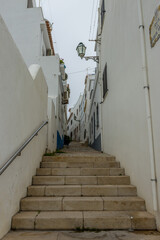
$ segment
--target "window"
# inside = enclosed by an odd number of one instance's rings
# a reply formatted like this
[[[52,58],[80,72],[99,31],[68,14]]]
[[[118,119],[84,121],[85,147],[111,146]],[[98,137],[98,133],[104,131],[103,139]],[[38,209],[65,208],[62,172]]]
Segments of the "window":
[[[71,126],[72,124],[72,119],[71,121]]]
[[[90,139],[91,137],[91,129],[92,127],[90,122],[90,124]]]
[[[86,137],[86,130],[85,128],[84,135],[84,141]]]
[[[72,133],[71,131],[70,137],[72,138]]]
[[[99,127],[99,107],[97,103],[96,112],[97,124],[97,130]]]
[[[32,0],[28,0],[27,7],[28,8],[33,8],[33,4]]]
[[[106,12],[105,9],[105,0],[102,0],[101,11],[101,29],[103,26],[105,13]]]
[[[106,85],[108,85],[107,82],[107,63],[106,63],[103,73],[103,98],[104,98],[108,90],[108,86]]]

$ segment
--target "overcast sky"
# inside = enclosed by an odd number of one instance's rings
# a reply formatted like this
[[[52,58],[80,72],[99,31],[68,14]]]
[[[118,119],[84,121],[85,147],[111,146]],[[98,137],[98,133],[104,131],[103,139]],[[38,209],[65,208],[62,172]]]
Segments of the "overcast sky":
[[[86,56],[91,56],[95,55],[94,48],[95,43],[87,41],[90,39],[95,39],[97,24],[96,20],[99,0],[41,0],[41,4],[44,13],[44,17],[48,19],[53,25],[53,39],[55,50],[60,56],[60,58],[63,58],[66,66],[66,72],[69,76],[68,81],[71,91],[71,97],[69,103],[69,107],[71,107],[75,104],[79,97],[80,93],[83,93],[84,87],[84,83],[85,77],[87,73],[87,68],[89,68],[88,73],[94,73],[95,62],[91,60],[87,61],[83,60],[77,55],[76,48],[79,42],[83,42],[87,48],[86,52]],[[37,0],[37,4],[40,2]]]

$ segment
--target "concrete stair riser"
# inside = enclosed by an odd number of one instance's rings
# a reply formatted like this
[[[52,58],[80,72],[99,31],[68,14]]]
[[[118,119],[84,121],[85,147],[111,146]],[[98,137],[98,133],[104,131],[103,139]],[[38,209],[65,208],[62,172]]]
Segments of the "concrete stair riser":
[[[39,230],[69,230],[78,228],[83,229],[121,229],[148,230],[155,230],[156,226],[154,216],[146,212],[134,212],[126,211],[120,212],[110,211],[112,212],[106,211],[86,211],[82,212],[78,211],[57,211],[49,212],[21,212],[17,214],[13,217],[12,224],[12,229],[16,229],[19,230],[23,229],[30,230],[34,229]]]
[[[96,162],[93,163],[81,162],[82,163],[76,162],[67,163],[69,162],[41,162],[41,164],[40,164],[42,168],[118,168],[120,167],[120,163],[119,162],[111,161],[107,161],[109,162],[102,163]]]
[[[117,176],[124,175],[124,169],[122,168],[38,168],[36,172],[36,175],[39,176]]]
[[[28,196],[54,196],[136,196],[137,192],[136,187],[135,187],[131,185],[118,185],[120,186],[114,185],[56,185],[53,185],[49,186],[32,186],[28,187]]]
[[[98,185],[128,185],[130,184],[130,180],[129,176],[107,176],[109,177],[103,176],[34,176],[33,179],[33,185],[59,185],[63,184],[70,185],[95,185],[93,184]]]
[[[21,200],[21,210],[26,211],[61,211],[59,210],[66,211],[101,211],[105,210],[110,211],[145,211],[145,204],[144,200],[137,197],[28,197],[30,198],[25,198]]]
[[[61,162],[74,163],[78,162],[79,163],[85,163],[83,162],[90,163],[106,163],[111,161],[115,161],[115,158],[113,157],[90,157],[84,156],[86,157],[80,156],[81,157],[77,156],[73,157],[72,156],[68,157],[67,156],[62,157],[58,157],[52,156],[54,157],[45,156],[47,157],[43,157],[43,162]]]

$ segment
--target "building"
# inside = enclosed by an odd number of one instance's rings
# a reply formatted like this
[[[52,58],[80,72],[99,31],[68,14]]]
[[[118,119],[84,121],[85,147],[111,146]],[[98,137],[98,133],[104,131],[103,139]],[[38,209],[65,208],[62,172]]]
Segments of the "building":
[[[126,170],[126,174],[130,175],[132,183],[138,187],[138,195],[142,197],[146,200],[147,209],[156,215],[157,220],[157,225],[160,230],[160,172],[157,170],[160,169],[160,150],[159,146],[160,138],[160,120],[159,103],[160,99],[159,95],[160,83],[159,78],[160,72],[159,68],[160,56],[159,52],[160,48],[159,34],[160,24],[159,20],[160,10],[160,1],[140,0],[136,1],[132,0],[100,0],[99,17],[96,48],[97,56],[99,56],[99,63],[97,66],[98,76],[97,80],[101,89],[101,100],[100,104],[102,125],[101,138],[102,151],[116,156],[119,161]],[[95,121],[92,115],[93,122]]]
[[[80,141],[80,137],[81,127],[80,123],[81,121],[80,116],[81,118],[81,107],[82,97],[83,99],[82,95],[80,95],[74,107],[69,109],[70,115],[68,120],[67,131],[67,135],[71,137],[72,140],[76,141]]]
[[[88,110],[88,128],[89,136],[88,134],[89,140],[89,145],[93,148],[99,151],[101,151],[101,87],[99,81],[99,75],[97,70],[96,72],[95,79],[94,81],[90,81],[89,88],[90,98],[90,102]]]
[[[93,90],[95,82],[95,74],[88,74],[85,79],[85,83],[84,92],[81,104],[81,136],[80,138],[82,142],[86,142],[90,144],[91,146],[90,131],[89,127],[90,125],[90,121],[89,116],[91,105],[92,98],[93,94]]]
[[[55,132],[49,132],[50,138],[54,137],[52,146],[47,150],[51,152],[63,147],[63,141],[64,133],[66,130],[67,121],[66,116],[66,106],[65,106],[68,102],[68,94],[64,63],[60,58],[58,54],[55,54],[51,33],[52,27],[48,20],[44,19],[42,9],[36,6],[35,0],[17,0],[13,1],[7,0],[1,0],[1,7],[0,12],[20,52],[23,57],[25,62],[28,67],[32,64],[39,64],[42,68],[47,82],[48,88],[48,96],[52,101],[48,100],[50,104],[54,104],[55,112],[56,129],[52,130]],[[49,117],[52,114],[48,113]]]

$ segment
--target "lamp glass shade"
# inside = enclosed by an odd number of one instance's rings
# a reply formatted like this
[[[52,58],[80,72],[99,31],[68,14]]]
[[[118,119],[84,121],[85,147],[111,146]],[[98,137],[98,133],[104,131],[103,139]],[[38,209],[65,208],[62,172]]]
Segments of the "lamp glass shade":
[[[79,43],[76,49],[78,54],[78,57],[79,55],[82,59],[84,57],[86,50],[86,49],[85,45],[81,42],[82,43]]]

